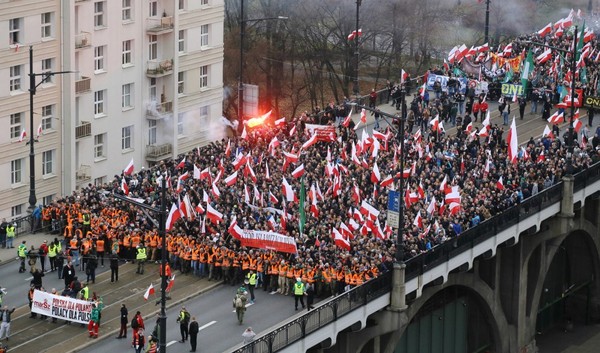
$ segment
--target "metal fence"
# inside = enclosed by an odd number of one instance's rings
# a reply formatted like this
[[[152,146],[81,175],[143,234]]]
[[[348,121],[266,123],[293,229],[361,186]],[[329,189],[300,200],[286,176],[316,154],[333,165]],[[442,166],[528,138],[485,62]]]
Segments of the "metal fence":
[[[314,309],[286,323],[252,342],[232,352],[236,353],[269,353],[276,352],[318,330],[324,326],[377,298],[390,292],[392,288],[392,272],[386,272],[380,276],[348,291],[318,306]],[[525,218],[561,201],[563,188],[563,181],[531,197],[470,229],[423,254],[418,255],[406,261],[406,281],[415,278],[429,269],[445,262],[504,230],[518,223],[521,219]],[[600,162],[587,169],[574,175],[574,193],[590,184],[600,180]]]

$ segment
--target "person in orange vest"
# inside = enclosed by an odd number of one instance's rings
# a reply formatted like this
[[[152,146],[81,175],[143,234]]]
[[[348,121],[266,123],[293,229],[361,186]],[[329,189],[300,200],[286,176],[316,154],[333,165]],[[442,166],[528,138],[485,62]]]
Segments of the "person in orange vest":
[[[102,267],[104,267],[105,247],[106,234],[101,234],[99,238],[95,241],[96,253]]]

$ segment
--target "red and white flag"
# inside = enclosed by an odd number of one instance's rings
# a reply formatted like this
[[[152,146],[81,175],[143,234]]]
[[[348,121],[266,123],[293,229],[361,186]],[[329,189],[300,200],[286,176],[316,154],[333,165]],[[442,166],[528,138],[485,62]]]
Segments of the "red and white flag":
[[[437,205],[435,198],[436,197],[432,197],[432,199],[429,205],[426,210],[428,214],[432,214],[436,211]]]
[[[537,32],[538,35],[542,37],[543,37],[551,33],[552,31],[553,26],[552,23],[550,23],[543,28]]]
[[[402,69],[401,68],[400,83],[401,84],[403,84],[408,78],[408,73],[406,72]]]
[[[221,213],[210,205],[210,204],[211,203],[207,204],[207,212],[206,216],[215,224],[217,224],[223,221],[223,214]]]
[[[508,152],[508,156],[509,160],[513,163],[517,163],[518,149],[518,141],[516,125],[515,117],[513,117],[513,120],[507,136]]]
[[[235,215],[232,219],[232,220],[228,229],[228,232],[235,238],[239,240],[241,240],[243,235],[242,230],[237,224],[237,221]]]
[[[343,126],[347,128],[352,120],[351,118],[352,112],[352,110],[351,109],[349,113],[342,123]]]
[[[413,222],[413,225],[419,228],[423,228],[423,221],[420,210],[419,210]]]
[[[558,114],[560,113],[557,111],[555,113],[550,116],[547,120],[548,122],[552,124],[557,125],[563,122],[564,118],[564,114],[562,113]]]
[[[387,187],[391,185],[393,186],[393,181],[394,183],[393,177],[390,175],[388,175],[385,179],[381,181],[380,186],[383,187]]]
[[[363,36],[362,35],[362,29],[359,28],[358,31],[355,30],[350,33],[347,37],[347,38],[349,41],[353,40],[357,37]]]
[[[171,229],[176,222],[176,221],[182,217],[181,213],[179,209],[175,203],[173,203],[170,210],[169,214],[167,218],[165,228],[167,231]]]
[[[40,124],[38,127],[37,132],[36,139],[40,139],[39,138],[41,135],[43,131],[43,127],[41,123]]]
[[[155,294],[155,290],[154,289],[153,284],[150,284],[150,285],[145,292],[143,298],[147,301],[150,296],[151,295]]]
[[[496,185],[499,190],[504,190],[503,177],[504,176],[500,176],[500,177],[497,181]]]
[[[305,173],[304,164],[302,164],[296,168],[292,173],[292,176],[297,179],[298,178],[300,178]]]
[[[235,184],[237,181],[238,172],[237,171],[235,172],[226,178],[225,177],[224,181],[227,186],[231,186]]]
[[[127,183],[125,178],[123,176],[121,183],[121,189],[126,196],[129,195],[129,187]]]
[[[573,127],[576,132],[579,133],[580,130],[583,126],[583,124],[580,119],[577,118],[573,120]]]
[[[217,199],[219,198],[221,194],[219,189],[216,184],[216,182],[215,182],[213,183],[212,184],[211,191],[216,200]]]
[[[228,140],[227,145],[225,151],[225,155],[228,157],[230,157],[231,153],[231,143],[229,139]]]
[[[282,192],[285,197],[287,202],[292,202],[296,199],[295,198],[294,192],[291,186],[284,177],[283,179],[282,184]]]
[[[285,126],[286,122],[286,118],[284,117],[283,117],[279,119],[274,121],[275,126]]]
[[[18,141],[20,142],[24,141],[27,135],[26,131],[24,128],[21,133]]]
[[[341,233],[335,228],[334,229],[333,227],[332,232],[334,236],[334,244],[339,247],[349,251],[351,247],[349,241],[345,239]]]
[[[315,144],[317,141],[317,133],[314,133],[301,147],[302,149],[306,149],[311,146]]]
[[[185,166],[186,161],[186,157],[185,157],[177,164],[176,168],[179,169],[184,168]]]
[[[174,273],[170,279],[168,279],[168,283],[165,291],[170,293],[174,285],[175,279],[175,275]]]
[[[360,118],[359,123],[356,124],[354,128],[354,130],[357,130],[360,124],[366,125],[367,121],[367,118],[366,109],[362,108],[364,109],[361,109]]]
[[[552,51],[550,48],[546,48],[541,54],[536,57],[536,61],[537,65],[541,65],[543,64],[552,58]]]
[[[246,138],[247,140],[247,135],[246,126],[244,125],[242,133],[240,137],[240,138],[245,140]]]
[[[380,182],[381,178],[381,177],[377,163],[378,162],[375,162],[372,171],[371,176],[371,180],[374,184],[378,184]]]
[[[133,173],[134,169],[134,162],[133,157],[126,167],[123,171],[123,174],[126,175],[131,175]]]

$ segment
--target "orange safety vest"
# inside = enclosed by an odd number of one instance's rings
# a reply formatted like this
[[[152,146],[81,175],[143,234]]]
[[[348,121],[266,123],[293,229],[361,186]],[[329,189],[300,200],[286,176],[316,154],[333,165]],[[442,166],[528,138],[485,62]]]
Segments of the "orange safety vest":
[[[97,240],[96,243],[96,248],[98,252],[104,252],[105,248],[104,250],[104,240]]]
[[[78,229],[75,230],[76,237],[79,239],[82,239],[83,238],[83,234],[82,230],[78,228]]]
[[[78,243],[77,239],[73,238],[72,238],[69,243],[70,244],[70,248],[74,250],[77,250],[77,243]]]
[[[149,237],[150,241],[149,240],[150,246],[151,247],[157,247],[158,243],[158,236],[154,235],[150,235]]]
[[[249,269],[256,271],[257,267],[257,259],[253,258],[249,258]]]
[[[269,266],[270,270],[269,274],[277,276],[278,274],[278,267],[275,263],[275,265],[271,265]]]
[[[282,276],[286,276],[287,270],[288,266],[284,264],[280,264],[279,269],[279,275]]]
[[[127,235],[123,237],[123,246],[128,247],[131,245],[131,236],[129,235]]]

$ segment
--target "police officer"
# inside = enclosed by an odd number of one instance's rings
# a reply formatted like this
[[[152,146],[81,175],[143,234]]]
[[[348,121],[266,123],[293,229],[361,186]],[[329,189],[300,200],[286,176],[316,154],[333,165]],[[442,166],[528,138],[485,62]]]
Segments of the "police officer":
[[[144,264],[147,258],[146,249],[143,243],[144,242],[140,242],[137,247],[136,259],[138,262],[138,267],[136,273],[139,274],[143,274],[144,272]]]
[[[27,247],[26,242],[24,239],[21,244],[19,246],[17,250],[18,256],[20,260],[19,274],[26,271],[25,265],[25,261],[27,257]]]
[[[299,300],[304,310],[305,306],[303,297],[305,292],[305,286],[300,277],[298,277],[297,279],[296,277],[296,282],[294,285],[294,289],[295,309],[297,312],[298,308],[298,302]]]
[[[255,287],[257,283],[257,275],[254,270],[250,269],[247,275],[246,274],[246,278],[248,282],[248,287],[250,294],[250,303],[253,304],[255,299],[254,292]]]

